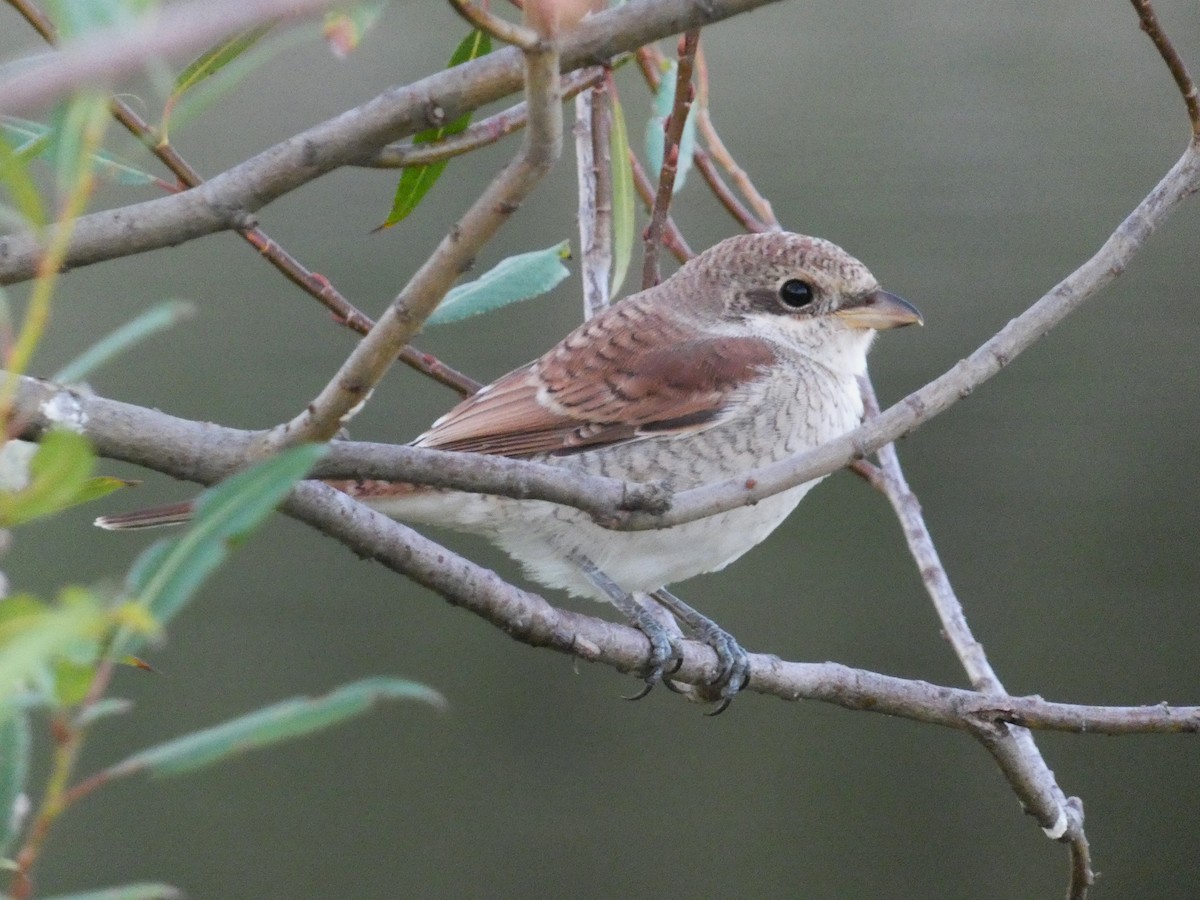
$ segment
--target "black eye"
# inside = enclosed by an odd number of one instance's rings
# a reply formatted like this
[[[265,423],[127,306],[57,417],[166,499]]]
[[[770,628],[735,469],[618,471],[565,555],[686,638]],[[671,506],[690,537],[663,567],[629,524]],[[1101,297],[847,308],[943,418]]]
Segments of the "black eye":
[[[779,289],[779,296],[784,305],[793,309],[800,309],[811,303],[815,298],[815,293],[811,285],[804,281],[796,279],[792,279],[785,282]]]

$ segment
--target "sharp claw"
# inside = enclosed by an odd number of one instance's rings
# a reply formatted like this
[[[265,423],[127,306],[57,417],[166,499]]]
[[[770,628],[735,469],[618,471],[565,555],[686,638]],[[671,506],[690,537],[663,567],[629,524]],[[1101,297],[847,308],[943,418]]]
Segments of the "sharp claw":
[[[647,696],[653,689],[656,683],[656,678],[661,678],[661,672],[657,676],[647,677],[645,684],[638,692],[633,695],[622,695],[622,699],[628,701],[635,701],[640,700]]]
[[[668,678],[665,677],[661,679],[661,683],[670,691],[677,694],[686,695],[688,692],[678,686],[675,682]]]
[[[716,709],[704,714],[709,717],[714,717],[719,715],[729,708],[735,696],[731,695],[722,698],[717,704]]]

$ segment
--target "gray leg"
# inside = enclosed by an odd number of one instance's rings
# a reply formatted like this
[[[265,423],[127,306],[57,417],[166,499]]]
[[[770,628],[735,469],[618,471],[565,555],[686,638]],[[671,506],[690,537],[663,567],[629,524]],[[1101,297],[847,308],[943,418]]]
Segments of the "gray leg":
[[[640,699],[650,692],[655,685],[663,681],[662,677],[668,660],[679,659],[680,655],[674,638],[656,617],[632,595],[625,591],[610,578],[589,559],[581,554],[573,554],[572,559],[591,582],[604,593],[625,616],[648,638],[651,648],[651,654],[645,679],[646,687],[635,695],[627,698],[633,700]]]
[[[739,691],[745,687],[749,679],[749,656],[733,637],[714,622],[662,587],[650,595],[665,607],[700,640],[712,647],[717,654],[719,666],[717,677],[711,682],[712,686],[719,689],[719,702],[717,708],[708,715],[717,715],[725,710]]]

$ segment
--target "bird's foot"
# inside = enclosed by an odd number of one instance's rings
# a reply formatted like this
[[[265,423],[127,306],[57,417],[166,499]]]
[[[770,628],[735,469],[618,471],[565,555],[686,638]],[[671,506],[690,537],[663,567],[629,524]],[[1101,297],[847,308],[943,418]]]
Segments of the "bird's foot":
[[[632,624],[646,636],[650,644],[651,651],[644,674],[644,686],[634,694],[622,698],[633,701],[644,698],[660,683],[675,691],[679,691],[664,674],[673,674],[682,664],[682,654],[676,637],[654,614],[631,595],[626,595],[629,605],[622,607]]]
[[[651,595],[689,629],[695,638],[711,647],[718,657],[718,670],[715,677],[696,694],[697,699],[715,702],[718,706],[707,715],[714,716],[725,711],[739,692],[748,685],[750,674],[749,656],[736,639],[717,624],[665,589],[660,589]],[[664,683],[673,687],[669,679]]]
[[[672,620],[669,625],[659,619],[655,609],[642,603],[637,597],[624,590],[587,557],[578,553],[572,555],[572,560],[592,583],[603,592],[628,620],[646,636],[650,644],[650,654],[645,670],[644,687],[635,694],[624,698],[628,700],[639,700],[646,696],[659,683],[667,684],[674,691],[674,686],[664,677],[669,663],[676,663],[669,671],[674,673],[682,663],[682,656],[678,641],[678,628]]]

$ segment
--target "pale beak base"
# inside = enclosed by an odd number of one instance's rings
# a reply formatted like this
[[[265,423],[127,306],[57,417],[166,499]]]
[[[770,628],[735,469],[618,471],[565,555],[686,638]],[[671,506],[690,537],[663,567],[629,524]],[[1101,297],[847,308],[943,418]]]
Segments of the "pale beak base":
[[[835,314],[851,327],[884,330],[910,325],[923,325],[923,318],[920,313],[912,304],[896,295],[878,288],[853,304],[837,310]]]

